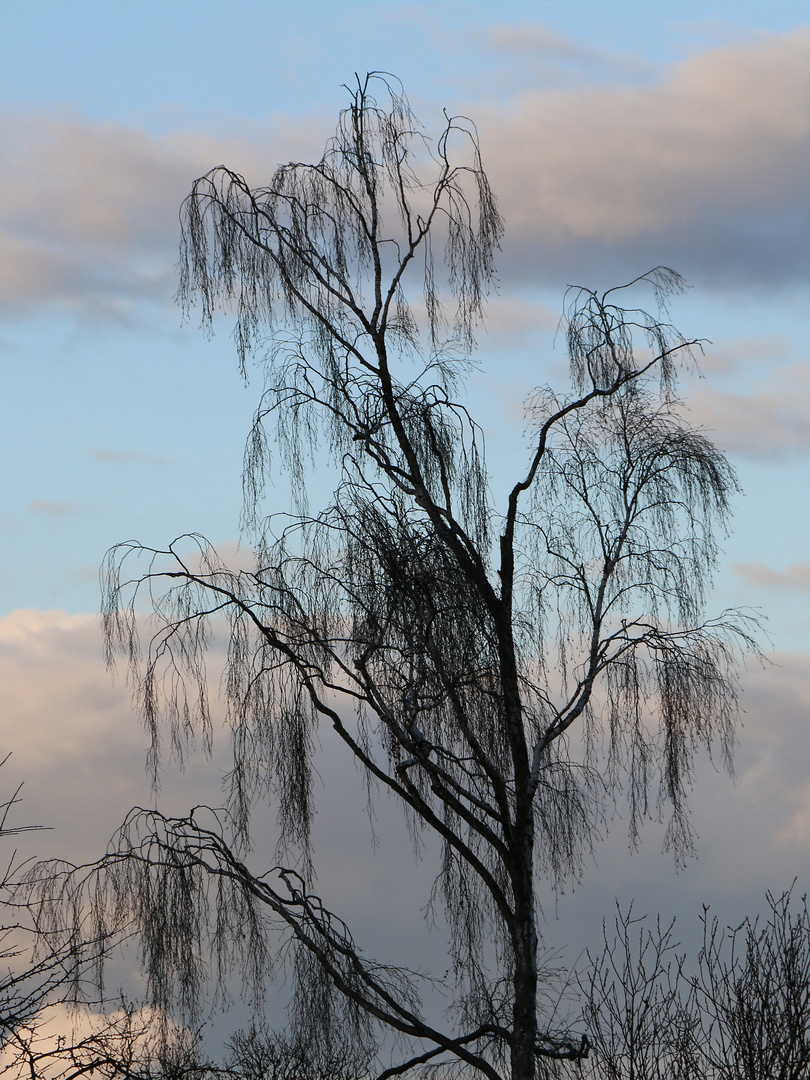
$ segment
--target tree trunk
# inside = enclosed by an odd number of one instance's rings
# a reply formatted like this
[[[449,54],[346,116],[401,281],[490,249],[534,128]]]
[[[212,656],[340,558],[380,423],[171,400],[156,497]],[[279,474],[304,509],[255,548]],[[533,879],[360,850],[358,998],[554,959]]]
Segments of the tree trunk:
[[[515,898],[515,929],[513,937],[515,949],[513,1024],[513,1040],[511,1056],[511,1080],[534,1080],[537,1036],[537,939],[533,871],[534,823],[530,807],[522,823],[516,825],[515,840],[520,849],[513,878]]]

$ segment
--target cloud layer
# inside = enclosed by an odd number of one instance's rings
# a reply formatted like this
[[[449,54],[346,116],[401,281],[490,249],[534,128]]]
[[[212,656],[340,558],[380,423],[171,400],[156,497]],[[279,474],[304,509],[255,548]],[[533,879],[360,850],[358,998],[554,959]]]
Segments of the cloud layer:
[[[0,679],[4,688],[0,743],[12,756],[0,775],[7,793],[24,780],[23,801],[12,824],[54,825],[54,832],[28,834],[23,852],[81,860],[97,857],[131,805],[148,803],[152,796],[142,769],[147,739],[134,717],[122,678],[113,683],[103,664],[96,616],[28,610],[0,618]],[[689,889],[712,896],[741,889],[743,877],[752,891],[784,887],[805,866],[810,843],[810,749],[806,737],[806,718],[810,700],[810,656],[786,654],[774,657],[776,664],[751,670],[744,677],[744,723],[740,733],[736,785],[718,778],[707,761],[698,768],[693,805],[701,859],[689,869]],[[370,826],[364,815],[365,796],[356,770],[330,742],[325,731],[318,798],[322,812],[315,824],[321,842],[320,884],[348,919],[354,907],[362,912],[362,925],[375,924],[379,938],[392,929],[385,920],[411,923],[416,934],[425,897],[416,903],[414,877],[429,890],[430,876],[415,874],[405,830],[394,828],[395,811],[381,798],[375,828],[385,840],[373,853]],[[227,745],[213,763],[193,755],[185,772],[169,765],[160,799],[167,812],[180,813],[201,802],[218,805],[221,775],[228,765]],[[585,887],[598,901],[605,888],[618,891],[627,855],[625,827],[618,821],[612,829],[617,842],[597,855],[601,869],[586,871]],[[672,858],[657,855],[657,829],[651,825],[642,854],[658,867],[644,887],[654,893],[660,874],[671,886]],[[402,878],[396,896],[379,903],[390,882]]]
[[[225,160],[244,170],[268,168],[263,138],[268,132],[252,130],[252,138],[186,131],[157,136],[131,126],[94,122],[79,113],[0,113],[0,164],[4,180],[4,197],[0,206],[0,315],[15,317],[58,306],[82,317],[126,318],[143,299],[167,305],[175,292],[179,208],[194,179]]]
[[[806,253],[810,220],[810,28],[779,36],[761,36],[747,44],[710,50],[670,67],[652,84],[527,93],[505,113],[491,113],[480,118],[485,154],[511,230],[509,271],[559,282],[561,272],[574,275],[609,270],[611,283],[658,263],[673,265],[700,284],[778,286],[808,276]]]
[[[745,678],[743,704],[746,712],[739,739],[736,786],[703,758],[697,767],[692,805],[699,857],[676,875],[671,854],[662,853],[663,825],[653,822],[643,828],[641,852],[630,854],[625,821],[613,820],[608,841],[597,845],[594,864],[586,866],[581,885],[556,899],[543,889],[545,945],[565,948],[563,959],[573,964],[584,948],[599,948],[601,920],[614,910],[614,898],[637,911],[677,918],[684,948],[698,948],[701,905],[708,902],[721,920],[736,921],[757,911],[768,888],[778,893],[798,877],[798,892],[806,890],[810,832],[810,747],[805,732],[810,697],[810,655],[782,655],[775,666],[752,670]],[[20,856],[59,857],[78,862],[97,859],[131,805],[150,805],[152,796],[142,767],[147,740],[134,717],[122,679],[114,685],[103,667],[96,617],[27,609],[0,619],[0,679],[5,703],[0,719],[0,746],[13,754],[0,773],[5,798],[24,780],[23,800],[10,824],[53,825],[52,831],[26,833],[6,841],[6,860],[16,845]],[[368,956],[440,971],[445,943],[441,923],[429,934],[423,916],[440,856],[429,838],[418,861],[398,808],[385,796],[377,799],[373,831],[365,810],[365,793],[358,771],[324,730],[316,780],[315,859],[319,894],[352,928]],[[196,804],[221,805],[220,779],[228,764],[226,752],[210,763],[201,754],[191,758],[185,771],[169,766],[159,798],[162,810],[183,814]],[[273,814],[269,812],[248,861],[261,872],[275,864]],[[270,1024],[284,1023],[285,988],[279,983],[266,1002]],[[130,961],[122,960],[113,968],[120,983],[133,977]],[[247,1018],[237,1010],[229,1020],[243,1025]]]
[[[510,229],[502,265],[504,277],[526,284],[620,279],[663,261],[706,286],[778,286],[808,279],[810,226],[810,28],[779,36],[761,36],[745,44],[709,50],[664,69],[655,82],[631,77],[585,88],[529,90],[498,106],[476,108],[484,155]],[[79,114],[14,113],[8,110],[0,116],[4,196],[0,209],[0,314],[17,315],[57,305],[85,314],[123,315],[139,299],[167,302],[173,293],[178,208],[194,177],[223,160],[247,172],[260,162],[262,179],[278,158],[287,159],[305,147],[310,158],[330,133],[324,118],[275,119],[270,126],[223,138],[193,130],[158,136],[131,126],[96,123]],[[502,25],[489,34],[492,48],[517,48],[527,36]]]

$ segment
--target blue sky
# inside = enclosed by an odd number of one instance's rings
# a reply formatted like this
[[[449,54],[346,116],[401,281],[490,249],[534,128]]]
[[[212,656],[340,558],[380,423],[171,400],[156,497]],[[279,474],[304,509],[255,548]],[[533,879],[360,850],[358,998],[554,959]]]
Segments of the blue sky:
[[[718,580],[717,606],[751,604],[767,612],[777,666],[749,675],[737,786],[711,777],[696,798],[702,860],[676,879],[652,828],[647,851],[628,864],[622,841],[605,850],[593,888],[577,895],[566,927],[592,920],[609,895],[633,882],[654,906],[661,881],[671,902],[727,901],[806,878],[810,838],[807,713],[810,702],[810,554],[807,541],[810,432],[810,30],[805,3],[541,3],[405,5],[164,1],[43,3],[2,4],[4,32],[0,41],[0,360],[4,375],[0,428],[4,495],[0,510],[0,660],[7,688],[0,738],[15,755],[7,775],[27,781],[27,812],[62,825],[49,839],[87,857],[100,848],[126,806],[149,797],[135,765],[145,746],[120,685],[111,686],[101,664],[96,622],[98,565],[110,544],[134,537],[157,545],[191,529],[231,548],[236,545],[242,445],[259,387],[241,385],[226,323],[210,343],[173,306],[179,204],[196,176],[223,160],[259,183],[278,161],[318,156],[356,72],[382,68],[398,75],[428,130],[446,109],[473,117],[507,225],[499,284],[471,393],[484,416],[496,477],[520,454],[520,403],[533,384],[564,379],[564,357],[552,345],[565,285],[612,285],[661,262],[683,272],[694,287],[672,305],[672,319],[686,334],[707,339],[703,379],[685,384],[694,419],[710,428],[737,466],[744,488]],[[166,798],[192,792],[188,776]]]

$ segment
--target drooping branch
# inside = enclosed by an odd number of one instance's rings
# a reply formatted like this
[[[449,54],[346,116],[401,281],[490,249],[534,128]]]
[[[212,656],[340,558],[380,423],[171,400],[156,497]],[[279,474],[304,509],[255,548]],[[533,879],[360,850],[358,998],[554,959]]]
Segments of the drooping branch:
[[[28,875],[31,884],[48,883],[38,913],[49,933],[59,932],[54,920],[60,894],[78,906],[90,905],[106,934],[115,926],[126,925],[139,935],[150,980],[151,1007],[163,1014],[179,1008],[185,1021],[196,1022],[200,1014],[196,989],[207,968],[222,978],[235,962],[256,998],[262,998],[266,958],[264,923],[269,916],[295,946],[296,998],[300,1000],[302,1021],[320,1003],[319,1023],[329,1039],[342,1039],[358,1047],[370,1045],[369,1018],[409,1037],[434,1043],[439,1054],[448,1052],[495,1080],[499,1073],[469,1045],[484,1039],[508,1041],[509,1031],[491,1023],[474,1034],[459,1037],[446,1035],[419,1014],[418,982],[425,977],[403,968],[377,964],[361,955],[346,924],[326,908],[294,869],[278,866],[256,877],[216,830],[199,824],[199,818],[212,812],[199,806],[188,818],[172,819],[153,811],[133,810],[112,846],[114,851],[99,863],[88,867],[35,866]],[[241,941],[236,958],[232,931],[238,928]],[[79,948],[74,963],[80,967],[84,959]]]

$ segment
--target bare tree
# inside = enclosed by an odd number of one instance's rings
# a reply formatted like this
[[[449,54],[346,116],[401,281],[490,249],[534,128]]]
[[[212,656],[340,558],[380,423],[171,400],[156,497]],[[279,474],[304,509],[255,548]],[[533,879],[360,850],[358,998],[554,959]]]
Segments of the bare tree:
[[[56,1012],[49,1002],[34,1024],[21,1029],[7,1051],[4,1063],[4,1074],[11,1080],[79,1080],[90,1075],[100,1080],[211,1080],[237,1077],[236,1071],[209,1062],[203,1057],[198,1039],[188,1030],[180,1028],[167,1029],[163,1019],[122,1000],[117,1008],[108,1001],[106,1011],[96,1013],[88,1007]]]
[[[61,957],[46,946],[38,956],[33,953],[32,926],[21,921],[21,913],[13,902],[13,881],[16,873],[15,854],[11,854],[0,881],[0,903],[4,916],[0,934],[0,1048],[14,1040],[18,1033],[29,1025],[42,1007],[63,989],[67,973],[60,961]],[[20,800],[21,784],[8,799],[0,805],[0,838],[6,838],[37,829],[37,826],[14,826],[9,823],[9,815]],[[0,766],[7,764],[8,754],[0,762]]]
[[[737,928],[723,928],[704,911],[704,944],[694,985],[701,1011],[696,1047],[705,1071],[718,1080],[802,1080],[810,1074],[810,917],[805,896],[796,904],[789,891],[778,898],[769,894],[767,920],[746,920]]]
[[[658,919],[653,929],[643,917],[633,917],[632,908],[625,912],[617,908],[613,937],[608,933],[607,924],[603,924],[604,949],[593,957],[588,953],[586,970],[577,977],[583,1008],[581,1020],[588,1032],[592,1047],[590,1074],[597,1080],[685,1080],[702,1074],[695,1069],[695,1005],[694,988],[683,972],[684,957],[674,936],[674,921],[665,926]]]
[[[328,1080],[354,1080],[367,1075],[366,1064],[351,1047],[345,1046],[338,1050],[325,1054],[314,1053],[305,1040],[288,1038],[278,1033],[268,1033],[253,1028],[236,1034],[228,1045],[227,1067],[235,1080]]]
[[[87,1073],[87,1067],[78,1070],[76,1063],[81,1059],[86,1066],[89,1039],[68,1039],[63,1029],[57,1037],[49,1028],[55,1017],[61,1017],[80,995],[81,972],[85,965],[99,959],[107,943],[105,938],[88,934],[78,941],[77,932],[86,927],[80,917],[74,923],[52,916],[42,922],[31,918],[33,908],[20,900],[17,883],[26,867],[17,864],[15,852],[10,855],[0,882],[0,911],[3,917],[0,932],[0,1062],[5,1076],[17,1078],[67,1080]],[[0,807],[0,838],[5,839],[38,830],[43,826],[19,826],[10,823],[9,815],[20,800],[21,784]],[[106,1024],[95,1032],[95,1058],[103,1029],[107,1058],[113,1045],[113,1027],[120,1027],[117,1021],[114,1025]],[[5,765],[9,754],[0,763]]]
[[[237,974],[258,1004],[278,950],[287,948],[294,974],[292,1026],[323,1054],[349,1041],[372,1067],[390,1034],[400,1051],[381,1076],[445,1066],[528,1080],[547,1064],[584,1057],[588,1040],[559,1029],[541,1005],[537,881],[559,884],[577,872],[618,791],[628,790],[634,836],[647,813],[670,814],[668,841],[679,859],[691,850],[686,799],[694,753],[702,744],[729,756],[735,715],[737,650],[753,644],[739,614],[707,620],[703,606],[735,477],[723,456],[683,419],[674,390],[676,367],[695,347],[664,320],[664,303],[681,278],[661,266],[621,290],[569,289],[563,324],[574,378],[570,394],[540,390],[530,404],[531,441],[524,468],[499,505],[489,493],[482,434],[461,398],[503,228],[483,169],[473,124],[449,117],[436,143],[424,138],[394,80],[377,74],[360,81],[319,163],[283,165],[264,189],[222,166],[196,181],[183,207],[181,302],[200,305],[207,326],[219,310],[234,311],[240,363],[263,354],[267,382],[245,455],[246,526],[255,539],[255,570],[231,572],[203,539],[183,537],[161,550],[130,542],[111,551],[106,566],[104,617],[110,656],[128,657],[158,767],[164,730],[180,752],[194,736],[212,737],[205,656],[211,633],[225,620],[229,647],[223,682],[234,739],[228,819],[197,809],[181,819],[133,810],[107,858],[50,881],[47,900],[88,898],[99,921],[129,918],[140,935],[153,1007],[194,1018],[207,982]],[[437,836],[442,851],[435,892],[449,925],[450,970],[440,983],[453,1002],[445,1018],[423,1008],[419,975],[366,957],[345,923],[312,891],[312,747],[321,724],[329,725],[370,785],[399,799],[412,828]],[[251,812],[267,796],[278,805],[278,866],[251,868],[245,855]],[[297,516],[282,529],[262,517],[263,491],[275,449],[292,477]],[[311,513],[306,497],[309,454],[335,468],[334,496],[326,508]],[[139,645],[138,614],[145,598],[155,614],[145,651]],[[647,286],[660,306],[654,315],[626,303]]]
[[[703,909],[703,947],[693,964],[674,938],[674,924],[652,928],[630,911],[617,913],[614,936],[604,933],[604,951],[592,958],[578,980],[583,1002],[581,1021],[588,1029],[593,1051],[586,1075],[601,1080],[805,1080],[810,1074],[810,923],[805,896],[796,903],[790,891],[778,897],[768,894],[766,919],[746,918],[738,927],[725,927]]]

